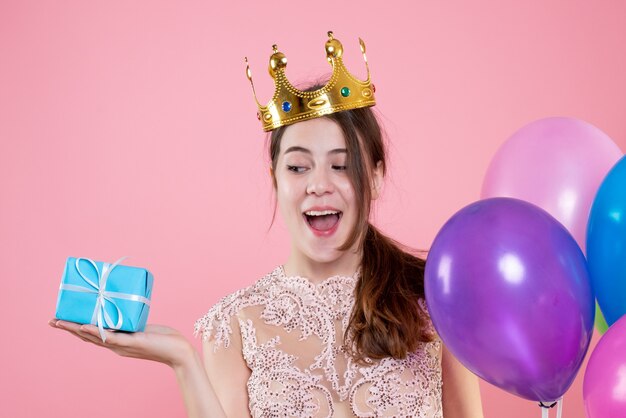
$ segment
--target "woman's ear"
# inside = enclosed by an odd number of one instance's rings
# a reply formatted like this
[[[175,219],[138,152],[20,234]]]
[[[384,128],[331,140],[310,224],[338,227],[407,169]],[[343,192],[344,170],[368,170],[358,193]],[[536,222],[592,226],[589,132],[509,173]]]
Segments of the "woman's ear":
[[[275,189],[277,186],[276,179],[273,167],[270,165],[269,169],[269,173],[271,178],[272,183]]]
[[[383,182],[383,161],[378,161],[372,173],[372,186],[371,184],[372,190],[371,195],[373,200],[377,199],[381,193]]]

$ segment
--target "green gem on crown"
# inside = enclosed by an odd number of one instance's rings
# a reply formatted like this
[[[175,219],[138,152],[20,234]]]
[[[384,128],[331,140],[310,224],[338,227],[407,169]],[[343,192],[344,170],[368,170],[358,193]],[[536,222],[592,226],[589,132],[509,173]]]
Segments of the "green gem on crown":
[[[350,94],[350,89],[347,87],[343,87],[340,92],[343,97],[348,97]]]

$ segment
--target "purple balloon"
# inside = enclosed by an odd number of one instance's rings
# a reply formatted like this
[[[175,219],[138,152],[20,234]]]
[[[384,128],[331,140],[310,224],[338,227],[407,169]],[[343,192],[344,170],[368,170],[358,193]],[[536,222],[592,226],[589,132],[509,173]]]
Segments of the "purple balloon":
[[[456,213],[442,228],[435,239],[427,260],[425,275],[425,291],[431,318],[444,344],[466,367],[483,379],[513,394],[534,401],[551,402],[561,397],[572,383],[589,346],[594,320],[594,300],[584,256],[573,237],[559,222],[544,210],[528,202],[511,198],[492,198],[475,202]]]
[[[583,396],[587,418],[626,417],[626,315],[614,323],[602,337],[591,354],[585,373],[583,385]]]

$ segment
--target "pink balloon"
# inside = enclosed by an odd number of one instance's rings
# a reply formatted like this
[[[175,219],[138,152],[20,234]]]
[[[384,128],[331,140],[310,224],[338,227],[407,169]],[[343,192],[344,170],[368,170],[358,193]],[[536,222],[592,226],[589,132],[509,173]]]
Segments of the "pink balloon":
[[[560,117],[552,117],[535,121],[523,127],[512,135],[499,149],[492,160],[484,179],[481,198],[496,197],[512,197],[527,201],[536,205],[547,211],[566,227],[584,251],[585,247],[588,216],[596,193],[604,177],[623,154],[617,145],[603,132],[589,123],[572,118]]]
[[[626,315],[614,323],[601,338],[591,355],[585,373],[583,384],[583,396],[587,418],[599,418],[626,417]]]

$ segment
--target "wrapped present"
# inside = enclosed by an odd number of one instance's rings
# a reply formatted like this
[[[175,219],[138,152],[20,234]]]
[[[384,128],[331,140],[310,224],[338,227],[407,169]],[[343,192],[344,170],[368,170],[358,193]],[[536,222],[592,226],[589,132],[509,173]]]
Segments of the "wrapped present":
[[[85,324],[93,324],[98,326],[102,340],[106,340],[104,328],[133,332],[144,331],[149,311],[153,280],[152,274],[144,268],[132,267],[119,264],[123,258],[112,264],[96,261],[86,258],[79,258],[69,257],[66,262],[65,268],[59,291],[55,318]]]

